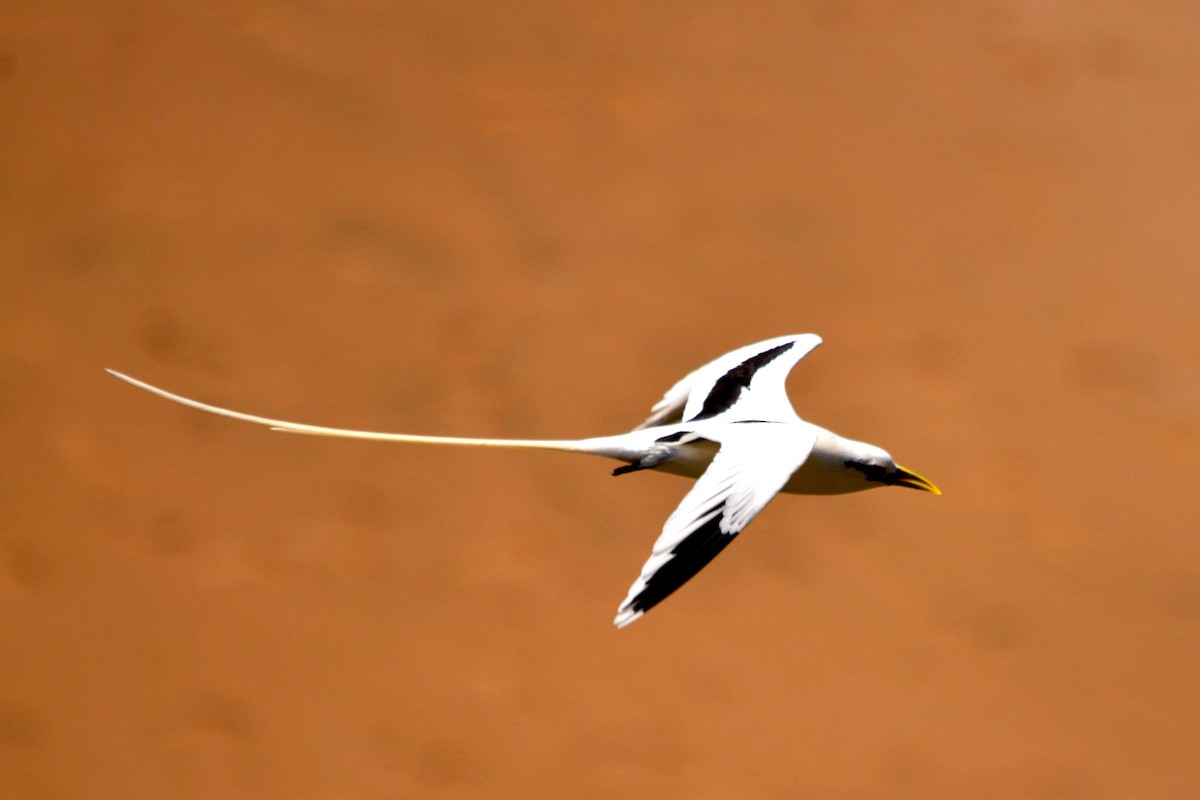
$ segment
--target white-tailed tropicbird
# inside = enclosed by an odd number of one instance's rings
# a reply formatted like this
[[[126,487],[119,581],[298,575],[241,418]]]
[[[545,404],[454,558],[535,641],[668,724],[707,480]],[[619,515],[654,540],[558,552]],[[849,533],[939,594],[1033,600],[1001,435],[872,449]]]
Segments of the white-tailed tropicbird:
[[[641,572],[619,608],[614,624],[624,628],[684,584],[728,545],[779,492],[799,494],[842,494],[883,486],[902,486],[940,494],[940,490],[925,478],[897,465],[891,455],[879,447],[852,440],[800,419],[786,396],[785,380],[792,367],[822,342],[814,333],[768,339],[725,354],[678,381],[653,408],[648,419],[629,433],[576,440],[529,440],[451,437],[358,431],[301,424],[229,410],[173,394],[113,370],[108,372],[128,383],[183,405],[287,432],[382,441],[570,451],[602,456],[626,462],[614,476],[649,468],[698,479],[676,510],[669,516]]]

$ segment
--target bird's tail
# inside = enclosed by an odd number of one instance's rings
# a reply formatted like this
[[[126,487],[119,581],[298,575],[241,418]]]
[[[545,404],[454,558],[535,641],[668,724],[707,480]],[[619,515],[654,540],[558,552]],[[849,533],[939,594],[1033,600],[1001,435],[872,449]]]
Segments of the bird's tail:
[[[551,450],[591,453],[599,455],[609,455],[592,445],[595,440],[541,440],[474,438],[374,432],[310,425],[275,419],[240,412],[212,405],[178,395],[136,379],[122,373],[109,369],[110,374],[132,385],[164,398],[198,410],[266,426],[272,430],[310,435],[389,442],[399,442],[464,446]]]

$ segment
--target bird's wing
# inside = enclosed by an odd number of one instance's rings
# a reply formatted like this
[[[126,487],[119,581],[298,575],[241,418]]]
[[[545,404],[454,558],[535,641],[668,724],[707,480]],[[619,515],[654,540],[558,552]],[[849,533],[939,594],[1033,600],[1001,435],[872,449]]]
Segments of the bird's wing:
[[[679,422],[708,419],[736,407],[741,418],[780,421],[790,419],[794,413],[787,399],[784,383],[788,374],[797,362],[822,343],[820,337],[812,333],[779,337],[743,347],[723,355],[689,374],[672,386],[652,409],[650,417],[636,429],[640,429]]]
[[[793,472],[806,461],[815,443],[816,433],[801,425],[766,422],[722,425],[723,430],[704,437],[719,441],[720,449],[709,466],[667,521],[638,577],[618,611],[615,622],[618,628],[628,625],[680,587],[721,552],[738,533],[745,528],[783,487]]]

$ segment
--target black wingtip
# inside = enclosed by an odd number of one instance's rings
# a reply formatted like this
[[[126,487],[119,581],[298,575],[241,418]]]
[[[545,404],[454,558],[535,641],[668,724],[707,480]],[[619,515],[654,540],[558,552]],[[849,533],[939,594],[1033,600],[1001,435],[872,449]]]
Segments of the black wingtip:
[[[711,518],[686,537],[672,549],[671,556],[658,570],[645,578],[645,587],[622,607],[624,611],[644,614],[664,600],[697,574],[700,570],[714,559],[736,536],[736,531],[726,533],[720,529],[725,510],[723,502],[706,511]]]

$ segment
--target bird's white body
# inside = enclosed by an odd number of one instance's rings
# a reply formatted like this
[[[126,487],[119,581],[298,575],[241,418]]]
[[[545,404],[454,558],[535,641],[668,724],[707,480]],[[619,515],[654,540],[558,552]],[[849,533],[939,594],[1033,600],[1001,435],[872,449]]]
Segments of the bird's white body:
[[[696,432],[701,438],[695,441],[666,446],[671,452],[670,456],[653,470],[694,479],[699,478],[708,468],[719,449],[716,438],[724,422],[712,424],[679,424],[638,431],[612,436],[579,440],[562,449],[636,463],[663,445],[655,442],[662,436],[684,431]],[[790,425],[816,438],[815,442],[807,459],[789,476],[779,493],[809,495],[834,495],[863,491],[874,487],[857,473],[846,471],[843,462],[859,455],[873,446],[847,439],[825,429],[797,418]]]
[[[940,493],[930,482],[898,466],[884,449],[845,438],[799,418],[789,404],[783,382],[793,366],[822,342],[814,333],[771,339],[727,353],[678,381],[653,408],[650,417],[634,430],[621,434],[576,440],[525,440],[448,437],[358,431],[295,423],[238,412],[182,397],[113,371],[114,375],[140,388],[191,407],[288,432],[379,441],[566,451],[602,456],[625,462],[613,475],[650,468],[695,479],[696,484],[668,520],[616,617],[618,628],[631,623],[679,587],[718,554],[778,493],[811,494],[845,494],[885,485],[897,485]]]

